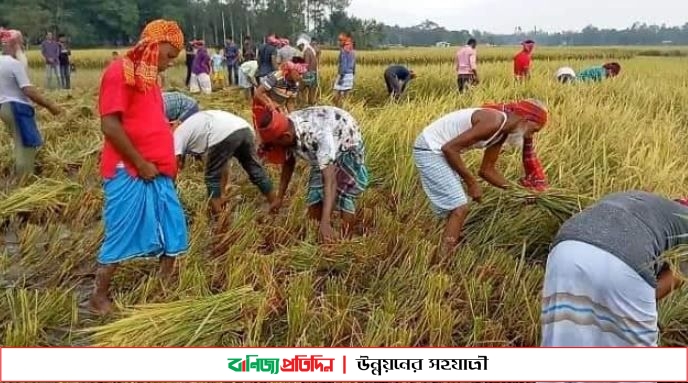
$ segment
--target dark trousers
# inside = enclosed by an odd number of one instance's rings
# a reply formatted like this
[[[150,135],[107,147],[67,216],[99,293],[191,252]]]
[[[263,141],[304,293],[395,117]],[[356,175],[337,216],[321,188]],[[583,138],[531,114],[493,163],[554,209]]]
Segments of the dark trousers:
[[[233,63],[235,64],[227,64],[228,76],[228,83],[231,85],[238,85],[239,81],[238,80],[238,75],[239,67],[237,63]]]
[[[457,81],[458,83],[459,92],[463,93],[467,88],[469,85],[473,84],[475,78],[473,74],[460,74]]]
[[[71,89],[71,68],[70,64],[66,64],[64,65],[60,65],[60,83],[62,88],[65,89]]]
[[[254,138],[250,128],[246,128],[235,132],[219,143],[209,148],[205,174],[205,178],[206,184],[210,198],[219,198],[222,194],[220,183],[222,174],[231,158],[235,157],[247,174],[251,182],[264,194],[269,193],[272,189],[272,182],[266,171],[259,161],[257,156]]]
[[[191,57],[187,56],[186,63],[187,70],[185,84],[188,88],[190,82],[190,78],[192,73],[193,57]]]

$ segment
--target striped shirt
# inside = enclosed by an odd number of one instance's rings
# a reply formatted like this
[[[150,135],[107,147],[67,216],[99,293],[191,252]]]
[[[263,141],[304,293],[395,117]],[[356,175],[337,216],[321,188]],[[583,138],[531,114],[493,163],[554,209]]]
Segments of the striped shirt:
[[[295,98],[298,94],[299,88],[298,84],[288,80],[284,75],[282,71],[276,71],[262,78],[261,83],[265,89],[269,91],[269,97],[278,103],[283,104],[289,99]]]

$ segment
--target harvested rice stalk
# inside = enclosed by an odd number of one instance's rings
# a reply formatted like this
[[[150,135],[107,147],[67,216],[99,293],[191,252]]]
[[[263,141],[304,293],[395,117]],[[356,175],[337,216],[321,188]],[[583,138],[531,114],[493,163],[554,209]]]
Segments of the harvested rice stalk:
[[[71,197],[75,196],[81,189],[80,185],[76,183],[56,180],[52,179],[41,179],[26,187],[19,189],[8,195],[0,195],[0,218],[4,219],[12,215],[19,213],[46,211],[54,211],[67,205]]]
[[[199,298],[192,298],[166,303],[148,304],[122,310],[123,318],[106,325],[85,330],[85,332],[91,334],[94,346],[220,346],[240,345],[242,341],[240,333],[245,332],[250,328],[254,317],[265,297],[262,293],[258,293],[249,287],[242,287],[216,295]]]
[[[538,255],[545,250],[560,226],[564,221],[581,210],[589,201],[576,194],[553,190],[547,193],[533,194],[523,189],[507,190],[502,193],[491,193],[485,197],[482,203],[473,206],[467,221],[465,231],[470,242],[482,246],[491,245],[521,247],[526,244],[528,248],[526,253]]]

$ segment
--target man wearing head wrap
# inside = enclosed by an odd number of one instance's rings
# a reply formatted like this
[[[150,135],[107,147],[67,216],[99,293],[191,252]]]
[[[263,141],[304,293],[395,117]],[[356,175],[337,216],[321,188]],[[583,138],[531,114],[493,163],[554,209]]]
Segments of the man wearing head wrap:
[[[529,140],[546,125],[548,118],[548,110],[539,100],[524,100],[524,101],[502,104],[491,104],[478,108],[463,109],[449,114],[431,123],[418,137],[414,145],[414,160],[420,175],[422,186],[431,203],[434,212],[439,216],[447,219],[443,236],[443,243],[446,250],[450,250],[456,247],[462,238],[462,233],[465,219],[469,211],[469,198],[479,203],[483,194],[477,179],[467,167],[461,155],[468,150],[479,149],[484,150],[483,160],[478,175],[494,187],[507,188],[509,183],[495,167],[503,146],[506,142]],[[526,175],[527,183],[547,182],[543,178],[545,172],[532,176]],[[530,146],[529,159],[534,155]],[[547,185],[539,183],[538,189]],[[462,181],[467,185],[465,193]],[[533,171],[526,166],[527,173]]]
[[[121,262],[140,257],[159,257],[161,276],[170,276],[177,257],[186,252],[188,246],[185,216],[174,186],[177,170],[173,135],[166,117],[162,93],[157,81],[158,75],[169,67],[184,48],[184,39],[180,27],[173,21],[157,20],[146,25],[137,44],[120,60],[113,61],[105,70],[100,84],[99,107],[102,129],[105,139],[101,157],[100,173],[104,180],[104,240],[98,259],[95,289],[90,301],[93,309],[99,313],[108,313],[112,307],[109,295],[110,282],[117,267]]]
[[[532,52],[534,48],[535,42],[532,40],[527,40],[522,43],[522,49],[514,58],[514,75],[517,80],[522,80],[530,78],[530,74],[532,61]]]
[[[341,107],[343,100],[352,89],[353,91],[355,74],[356,62],[353,41],[351,34],[345,32],[341,32],[338,38],[340,46],[340,52],[338,64],[338,72],[334,89],[335,93],[334,104],[339,107]]]
[[[258,126],[264,115],[278,109],[286,112],[290,112],[294,110],[294,105],[299,92],[299,84],[301,77],[307,70],[305,64],[298,64],[291,62],[287,62],[280,65],[280,70],[277,71],[262,78],[260,83],[255,92],[253,107],[254,126]]]
[[[10,30],[0,29],[0,41],[2,45],[2,56],[0,56],[0,118],[13,138],[14,144],[15,174],[20,178],[35,173],[35,159],[38,148],[42,145],[42,138],[35,119],[35,112],[32,102],[46,108],[54,115],[58,115],[62,113],[61,109],[54,103],[44,97],[30,81],[27,71],[26,57],[22,51],[23,39],[22,34],[17,30]]]
[[[303,76],[302,82],[302,93],[305,100],[308,105],[311,106],[315,105],[317,101],[318,92],[319,62],[318,55],[315,49],[311,46],[307,36],[297,39],[297,46],[302,52],[304,60],[308,70]]]
[[[657,194],[634,190],[609,194],[569,219],[562,225],[553,241],[547,262],[542,297],[541,320],[542,336],[541,347],[657,347],[659,333],[657,303],[682,286],[688,267],[684,254],[672,260],[666,253],[688,243],[688,209],[684,200],[673,200]]]
[[[353,116],[344,110],[334,107],[322,106],[303,109],[287,115],[278,111],[268,114],[259,123],[258,130],[263,146],[263,155],[269,163],[282,165],[281,185],[277,199],[272,205],[271,211],[276,214],[281,207],[294,171],[297,156],[307,161],[311,169],[308,183],[307,202],[311,219],[319,221],[321,239],[326,242],[332,242],[336,237],[331,225],[332,213],[336,210],[342,211],[343,231],[346,236],[352,233],[356,220],[356,200],[367,187],[369,181],[367,168],[365,164],[365,147],[359,126]]]

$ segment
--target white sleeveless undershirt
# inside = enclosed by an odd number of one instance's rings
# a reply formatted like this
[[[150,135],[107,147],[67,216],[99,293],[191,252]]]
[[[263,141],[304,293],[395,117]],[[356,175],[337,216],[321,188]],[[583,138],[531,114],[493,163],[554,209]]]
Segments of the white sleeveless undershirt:
[[[442,146],[472,128],[472,117],[475,112],[483,109],[480,108],[469,108],[459,110],[446,115],[433,122],[422,131],[421,135],[427,144],[427,148],[435,152],[441,152]],[[502,124],[495,134],[487,140],[481,141],[467,149],[483,149],[493,145],[502,134],[502,130],[507,119],[506,113],[499,112],[505,117]]]

